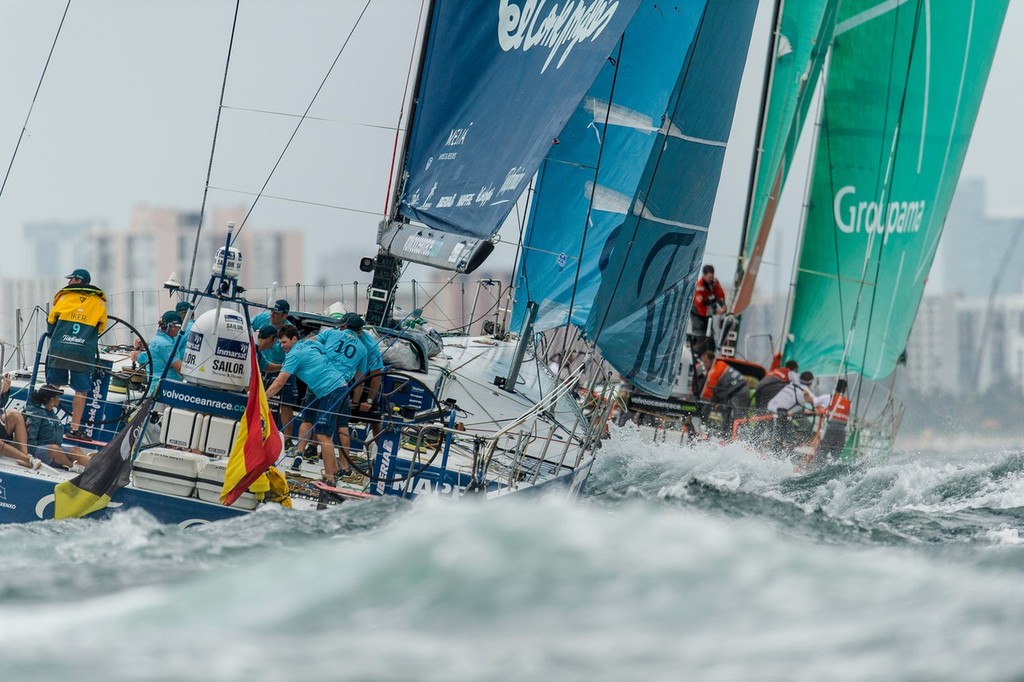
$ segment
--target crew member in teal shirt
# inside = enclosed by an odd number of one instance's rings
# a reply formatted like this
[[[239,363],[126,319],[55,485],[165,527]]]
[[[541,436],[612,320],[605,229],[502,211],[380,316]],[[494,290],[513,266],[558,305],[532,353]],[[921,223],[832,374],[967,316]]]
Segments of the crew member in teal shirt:
[[[163,314],[158,322],[158,330],[155,336],[149,343],[148,352],[137,349],[132,353],[132,360],[141,366],[146,366],[151,380],[151,393],[155,390],[157,381],[163,374],[166,367],[170,366],[167,370],[167,378],[181,381],[181,359],[177,356],[172,360],[172,354],[176,340],[181,328],[182,319],[176,311],[168,311]]]
[[[313,341],[299,341],[297,329],[291,325],[285,325],[278,334],[278,339],[286,354],[285,361],[280,372],[266,392],[268,398],[278,394],[293,375],[304,381],[316,397],[303,408],[299,433],[301,437],[311,429],[320,446],[324,464],[324,477],[326,482],[334,486],[339,469],[334,450],[334,435],[341,427],[345,427],[346,435],[349,415],[348,388],[341,373],[330,360],[321,344]],[[346,444],[342,443],[342,455],[347,463],[348,455]]]
[[[292,440],[295,411],[299,407],[297,383],[293,376],[280,392],[280,412],[286,449],[295,446]],[[287,323],[287,316],[290,311],[290,303],[284,299],[278,299],[271,308],[260,313],[252,319],[252,329],[259,334],[268,324],[273,326],[279,332]],[[284,364],[286,354],[277,338],[268,349],[260,352],[261,359],[271,366]],[[269,383],[277,378],[277,370],[272,369],[266,373],[265,378]]]

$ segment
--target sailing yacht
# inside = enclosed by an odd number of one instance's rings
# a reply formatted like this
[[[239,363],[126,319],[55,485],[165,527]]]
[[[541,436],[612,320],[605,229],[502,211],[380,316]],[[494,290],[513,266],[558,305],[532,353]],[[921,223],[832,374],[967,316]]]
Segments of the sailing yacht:
[[[751,1],[665,4],[644,1],[615,52],[561,133],[540,169],[517,275],[513,327],[527,317],[530,304],[536,304],[535,330],[551,333],[567,325],[579,330],[578,337],[584,347],[605,362],[632,386],[653,396],[670,395],[683,372],[685,323],[709,228],[757,5]]]
[[[488,335],[468,335],[465,330],[443,337],[443,351],[433,352],[395,316],[395,290],[406,263],[415,262],[455,273],[472,273],[493,251],[495,235],[573,111],[613,53],[640,0],[592,0],[561,5],[512,1],[483,5],[455,0],[438,0],[428,4],[415,98],[394,191],[378,233],[379,252],[360,265],[374,276],[365,317],[381,348],[408,342],[417,361],[400,369],[385,368],[379,387],[381,417],[357,433],[348,460],[354,472],[344,483],[316,485],[316,465],[280,457],[295,507],[320,508],[360,497],[382,495],[499,498],[510,494],[553,490],[578,496],[592,467],[608,411],[583,413],[571,392],[580,380],[579,372],[554,377],[539,353],[529,321],[514,335],[495,324]],[[252,305],[236,282],[243,255],[233,248],[231,231],[205,290],[168,282],[171,293],[193,300],[213,300],[217,307],[197,319],[187,340],[189,372],[179,381],[155,376],[151,395],[126,422],[132,437],[110,441],[134,470],[126,487],[108,490],[108,509],[142,507],[162,521],[186,525],[219,519],[260,507],[260,496],[243,494],[244,505],[227,507],[219,503],[216,489],[231,464],[224,450],[239,450],[243,424],[261,432],[262,445],[244,441],[264,455],[275,439],[265,419],[253,418],[243,389],[251,384],[253,344],[242,339]],[[89,466],[79,478],[57,470],[11,471],[5,479],[9,504],[0,506],[0,521],[28,521],[53,516],[54,490],[70,480],[81,487],[96,478]],[[309,335],[337,321],[324,316],[290,313],[291,320]],[[159,440],[148,443],[138,434],[149,409],[160,415]]]
[[[782,333],[776,336],[774,365],[791,359],[818,378],[817,393],[831,393],[838,380],[848,381],[852,410],[841,461],[890,450],[903,412],[896,393],[897,377],[972,132],[1008,3],[971,1],[878,3],[872,0],[819,1],[778,4],[765,92],[730,321],[718,359],[751,377],[750,360],[738,357],[738,322],[753,293],[772,221],[816,92],[821,92],[820,115],[817,120],[809,191],[806,197],[799,248]],[[801,446],[810,463],[831,415],[818,413]],[[733,437],[760,415],[745,411],[725,433]]]

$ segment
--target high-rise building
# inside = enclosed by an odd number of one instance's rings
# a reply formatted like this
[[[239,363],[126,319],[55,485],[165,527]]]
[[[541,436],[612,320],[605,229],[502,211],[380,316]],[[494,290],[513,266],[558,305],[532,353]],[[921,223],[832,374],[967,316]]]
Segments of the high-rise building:
[[[25,257],[30,264],[29,268],[34,277],[63,277],[77,267],[81,267],[81,250],[80,237],[92,231],[106,229],[106,224],[96,220],[83,220],[79,221],[39,221],[26,224],[23,230],[23,236],[27,243],[29,252]]]
[[[259,230],[243,222],[246,213],[243,208],[215,210],[197,239],[199,212],[140,206],[132,212],[127,230],[114,230],[97,221],[32,223],[25,230],[34,277],[22,280],[0,280],[0,338],[9,343],[18,333],[15,311],[22,311],[22,333],[34,306],[46,307],[57,289],[66,283],[64,276],[76,268],[83,267],[91,271],[93,283],[107,293],[109,313],[142,327],[153,324],[162,312],[173,304],[162,284],[173,274],[180,283],[202,289],[209,283],[216,251],[225,244],[227,222],[235,222],[233,245],[242,251],[243,263],[240,284],[252,293],[250,300],[262,302],[275,283],[281,286],[304,281],[303,254],[303,233],[293,230]],[[41,332],[32,331],[31,347]]]
[[[958,305],[962,298],[928,295],[923,298],[914,327],[907,343],[905,377],[906,384],[911,390],[924,394],[939,392],[954,394],[970,379],[970,368],[960,366],[961,346],[972,341],[969,324],[962,313],[963,308]],[[959,330],[961,321],[968,325],[961,334],[953,330]]]
[[[984,180],[977,178],[964,178],[959,183],[951,205],[936,256],[933,274],[941,284],[931,291],[935,293],[956,293],[971,297],[994,294],[1015,294],[1024,291],[1024,242],[1024,220],[1020,217],[994,217],[987,212]]]
[[[28,280],[22,279],[0,279],[0,340],[5,367],[31,363],[38,339],[46,330],[46,318],[50,303],[55,292],[67,283],[61,275]],[[15,362],[8,362],[15,357]]]

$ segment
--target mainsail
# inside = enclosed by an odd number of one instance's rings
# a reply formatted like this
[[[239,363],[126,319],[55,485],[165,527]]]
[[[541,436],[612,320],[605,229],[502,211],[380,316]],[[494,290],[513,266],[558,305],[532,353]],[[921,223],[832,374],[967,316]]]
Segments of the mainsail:
[[[772,56],[766,80],[768,84],[766,112],[761,127],[740,261],[742,272],[734,297],[732,312],[739,314],[747,307],[754,290],[757,276],[780,194],[785,183],[832,36],[840,0],[803,0],[783,3],[778,19]]]
[[[463,0],[436,0],[432,7],[398,207],[399,218],[384,225],[378,241],[391,255],[448,269],[467,270],[481,250],[489,252],[489,239],[496,233],[539,166],[551,144],[602,67],[636,9],[639,0],[576,0],[560,3],[531,0],[500,0],[482,12],[482,4]],[[402,218],[420,222],[432,229],[427,230],[406,224]]]
[[[875,380],[891,374],[905,349],[970,138],[1007,6],[1007,0],[970,0],[882,2],[875,0],[843,0],[835,29],[809,207],[799,262],[785,354],[819,375],[853,373]]]
[[[623,216],[587,325],[587,335],[600,347],[603,357],[639,390],[659,396],[669,396],[679,370],[679,359],[684,350],[685,327],[706,240],[757,5],[755,0],[737,0],[728,2],[710,2],[704,12],[690,50],[683,65],[627,215]]]
[[[666,6],[654,0],[644,0],[627,28],[619,44],[552,147],[539,172],[521,258],[515,280],[517,293],[511,328],[520,329],[528,300],[540,305],[535,329],[540,331],[568,324],[584,327],[600,282],[610,236],[623,222],[655,144],[661,139],[658,133],[706,3],[702,1]]]

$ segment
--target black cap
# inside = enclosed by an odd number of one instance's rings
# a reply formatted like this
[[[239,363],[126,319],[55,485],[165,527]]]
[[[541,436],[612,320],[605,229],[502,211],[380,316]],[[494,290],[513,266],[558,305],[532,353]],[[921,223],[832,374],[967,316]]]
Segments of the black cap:
[[[799,376],[800,383],[806,386],[809,386],[813,383],[814,379],[813,373],[809,371],[803,371]]]
[[[346,327],[353,330],[357,331],[362,329],[365,325],[365,321],[359,315],[355,314],[350,314],[345,322]]]
[[[288,301],[283,299],[277,299],[270,311],[286,314],[290,312],[290,305]]]

